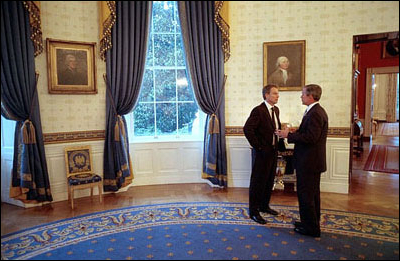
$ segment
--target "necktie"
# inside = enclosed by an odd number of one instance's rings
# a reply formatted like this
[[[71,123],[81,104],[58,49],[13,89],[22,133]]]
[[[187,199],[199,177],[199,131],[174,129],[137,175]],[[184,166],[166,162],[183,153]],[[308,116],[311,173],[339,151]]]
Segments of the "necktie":
[[[277,129],[276,125],[275,112],[274,107],[271,107],[272,113],[272,121],[274,128],[274,130]],[[275,146],[277,143],[278,138],[276,134],[274,132],[273,139],[273,145]]]
[[[275,129],[276,129],[276,125],[275,114],[274,107],[271,107],[272,115],[272,122]]]

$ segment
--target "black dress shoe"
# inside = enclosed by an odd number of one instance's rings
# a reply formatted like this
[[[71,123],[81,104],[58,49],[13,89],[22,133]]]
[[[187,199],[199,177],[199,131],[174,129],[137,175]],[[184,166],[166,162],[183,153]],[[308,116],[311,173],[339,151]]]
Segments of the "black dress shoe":
[[[251,219],[260,224],[264,224],[268,223],[259,215],[261,214],[257,214],[253,215],[250,215]]]
[[[260,209],[260,212],[267,213],[272,215],[276,215],[275,216],[279,214],[278,212],[270,208],[266,208],[264,209]]]
[[[294,224],[295,227],[302,227],[303,226],[301,222],[299,221],[295,221]]]
[[[314,237],[320,237],[320,232],[316,232],[312,233],[306,230],[305,228],[301,227],[295,227],[294,230],[296,232],[303,235]]]

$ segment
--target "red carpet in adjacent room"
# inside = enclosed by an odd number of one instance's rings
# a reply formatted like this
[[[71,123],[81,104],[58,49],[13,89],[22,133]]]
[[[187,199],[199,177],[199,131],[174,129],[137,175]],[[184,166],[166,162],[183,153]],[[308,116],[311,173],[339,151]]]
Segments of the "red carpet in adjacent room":
[[[399,136],[399,123],[397,122],[393,122],[395,123],[387,123],[379,124],[379,128],[377,134],[377,135],[390,136]]]
[[[396,146],[373,145],[366,162],[363,170],[369,171],[382,172],[399,174],[399,148],[400,147]]]

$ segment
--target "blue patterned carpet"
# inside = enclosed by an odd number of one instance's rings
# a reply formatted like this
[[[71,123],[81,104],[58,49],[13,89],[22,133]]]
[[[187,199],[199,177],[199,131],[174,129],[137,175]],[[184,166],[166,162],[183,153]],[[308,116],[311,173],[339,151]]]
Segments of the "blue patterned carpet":
[[[299,218],[298,207],[286,206],[272,206],[280,212],[279,216],[263,216],[268,220],[268,225],[259,225],[248,218],[248,204],[240,203],[173,203],[132,207],[96,213],[51,223],[39,226],[3,236],[1,240],[1,259],[69,260],[84,259],[91,260],[104,259],[135,260],[166,259],[198,259],[255,260],[270,259],[279,260],[290,259],[331,260],[362,259],[385,260],[399,260],[399,219],[329,210],[322,210],[321,223],[322,233],[321,238],[306,237],[293,232],[292,222]]]

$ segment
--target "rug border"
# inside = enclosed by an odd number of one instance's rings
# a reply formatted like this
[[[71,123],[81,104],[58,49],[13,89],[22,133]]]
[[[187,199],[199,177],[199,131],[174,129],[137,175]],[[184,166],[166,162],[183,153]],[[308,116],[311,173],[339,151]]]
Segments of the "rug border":
[[[120,227],[118,225],[114,228],[107,230],[83,235],[77,238],[72,238],[62,242],[50,242],[41,248],[19,256],[18,259],[32,258],[45,252],[92,239],[110,235],[111,234],[127,232],[127,231],[141,229],[158,226],[184,224],[222,224],[220,225],[232,224],[246,226],[256,226],[270,228],[283,228],[290,229],[294,227],[292,222],[295,217],[287,214],[286,209],[289,213],[292,211],[298,212],[298,206],[275,205],[271,205],[281,210],[283,219],[275,223],[274,220],[276,217],[270,216],[266,217],[267,221],[267,225],[263,225],[255,223],[251,220],[245,218],[248,214],[248,204],[236,202],[173,202],[169,203],[163,203],[139,205],[92,213],[65,219],[25,229],[2,236],[1,243],[6,245],[9,241],[31,234],[40,233],[49,230],[67,225],[78,223],[84,223],[91,220],[110,216],[122,215],[126,213],[135,212],[139,213],[149,211],[147,215],[152,216],[152,211],[161,211],[166,208],[199,207],[200,210],[205,209],[209,211],[214,212],[213,208],[233,208],[242,212],[243,218],[238,220],[213,218],[207,219],[187,219],[183,217],[179,220],[166,220],[152,219],[140,224],[127,224]],[[322,226],[321,230],[325,233],[327,237],[334,237],[335,235],[352,236],[396,243],[400,242],[398,237],[388,235],[369,233],[371,232],[357,229],[350,231],[328,226]],[[322,209],[320,214],[333,215],[341,215],[354,221],[358,224],[363,218],[369,220],[387,222],[392,222],[394,226],[398,228],[398,218],[380,216],[368,214],[337,210]],[[285,219],[285,217],[291,217],[291,219]]]
[[[33,230],[46,227],[53,225],[57,223],[63,223],[74,220],[84,218],[89,216],[102,215],[110,212],[119,211],[123,212],[127,209],[134,208],[146,208],[152,206],[156,206],[167,207],[171,205],[191,205],[202,206],[211,204],[225,206],[232,206],[228,204],[240,205],[244,205],[242,207],[248,208],[248,203],[232,202],[176,202],[164,203],[148,204],[131,206],[90,213],[76,216],[74,217],[61,219],[43,224],[30,227],[6,234],[1,236],[1,240],[3,243],[3,238],[9,237],[18,234],[22,233],[28,230]],[[334,214],[338,214],[342,213],[353,214],[350,216],[367,217],[373,217],[379,220],[385,219],[398,220],[399,218],[388,216],[384,216],[372,214],[357,212],[353,212],[341,210],[331,209],[327,209],[323,208],[325,209],[321,209],[321,213],[328,211]],[[279,205],[271,204],[272,207],[277,207],[281,209],[295,210],[299,210],[299,206],[283,205]]]

